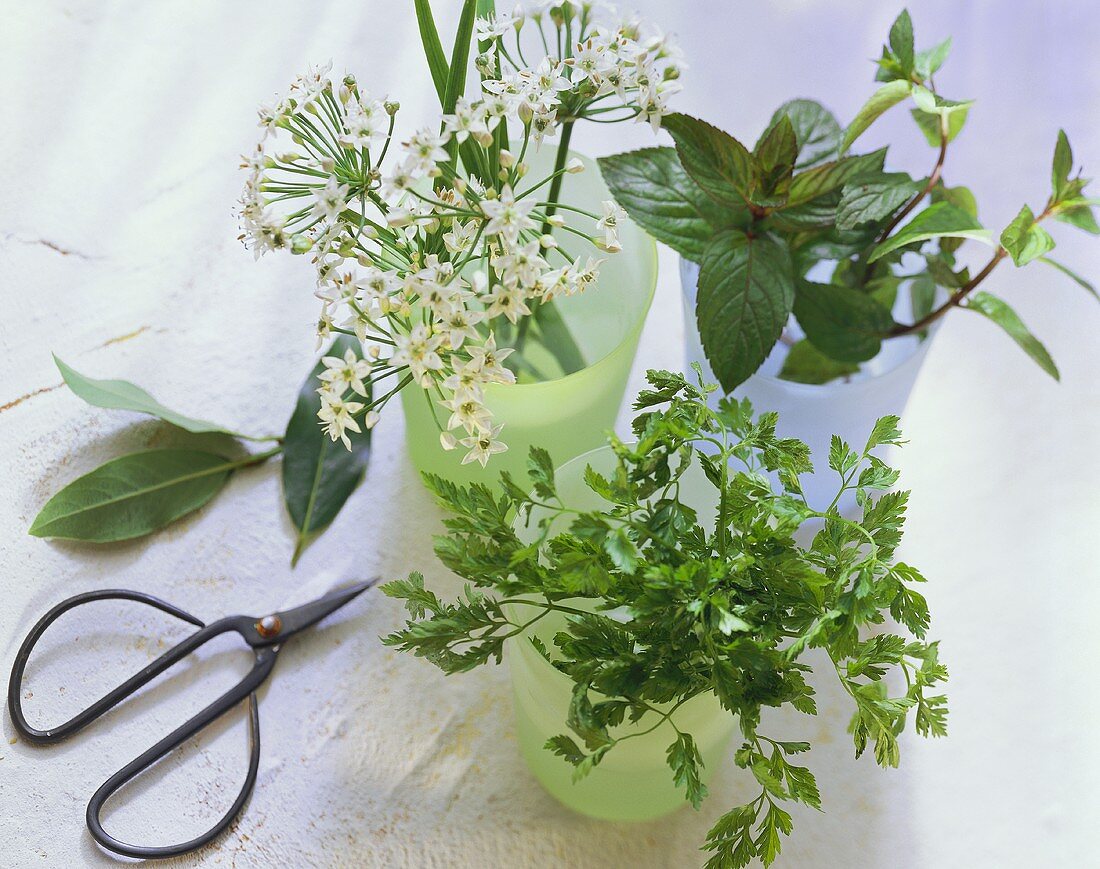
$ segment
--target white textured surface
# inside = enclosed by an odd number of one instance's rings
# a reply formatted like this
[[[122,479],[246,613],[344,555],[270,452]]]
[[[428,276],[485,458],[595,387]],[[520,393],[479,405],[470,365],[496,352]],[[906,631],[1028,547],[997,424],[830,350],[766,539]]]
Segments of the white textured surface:
[[[254,264],[235,240],[236,159],[253,139],[253,104],[279,90],[308,62],[331,58],[404,103],[406,119],[430,117],[434,98],[420,64],[411,4],[384,2],[70,2],[2,3],[5,120],[0,130],[0,619],[0,665],[6,675],[19,636],[55,600],[87,588],[120,585],[153,591],[204,617],[269,608],[346,578],[421,568],[443,589],[455,588],[430,555],[439,517],[406,461],[398,417],[379,429],[369,478],[325,537],[289,572],[291,541],[275,465],[238,474],[212,506],[148,540],[100,548],[42,542],[24,532],[50,492],[119,452],[174,440],[161,426],[123,414],[90,410],[59,385],[50,350],[92,375],[135,379],[173,407],[256,431],[279,431],[312,355],[313,304],[305,263],[280,256]],[[1098,308],[1054,272],[1007,267],[992,282],[1046,341],[1065,375],[1057,386],[985,323],[958,313],[937,338],[907,414],[906,483],[915,489],[905,555],[930,576],[935,630],[952,671],[951,738],[928,745],[907,735],[899,772],[852,762],[839,697],[825,689],[822,719],[780,728],[810,739],[828,813],[802,813],[784,855],[787,866],[1085,866],[1100,813],[1095,614],[1100,604],[1097,562]],[[733,769],[723,770],[706,807],[636,829],[572,816],[539,791],[517,757],[504,668],[445,680],[425,663],[384,651],[376,639],[400,619],[394,603],[368,596],[325,627],[290,644],[261,698],[264,750],[257,792],[237,828],[194,861],[216,866],[341,865],[440,867],[659,867],[696,865],[705,828],[741,787]],[[1091,2],[936,2],[915,9],[920,44],[955,33],[955,54],[939,82],[948,94],[980,99],[949,163],[948,180],[965,178],[979,195],[988,224],[1001,227],[1025,200],[1041,205],[1056,128],[1064,124],[1087,169],[1100,165],[1100,21]],[[843,119],[851,116],[870,87],[870,58],[889,26],[894,3],[810,0],[757,4],[635,2],[679,33],[692,68],[680,106],[750,137],[788,95],[824,96]],[[211,651],[172,682],[181,699],[157,688],[63,747],[39,751],[15,742],[5,715],[0,746],[0,864],[13,867],[105,864],[83,827],[84,803],[98,784],[240,671],[245,659]],[[135,802],[111,816],[118,828],[168,840],[192,831],[228,801],[243,769],[243,721],[240,717],[132,792]],[[158,652],[156,620],[98,621],[91,656],[72,663],[51,652],[35,676],[33,702],[57,713]],[[682,355],[675,259],[663,250],[661,282],[632,389],[644,365],[675,367]],[[1099,278],[1100,258],[1093,240],[1059,226],[1060,257]],[[643,129],[600,129],[581,134],[578,147],[597,154],[650,140]],[[932,156],[901,116],[890,129],[906,133],[893,163],[921,173]],[[450,31],[458,3],[437,1],[442,27]],[[128,639],[132,628],[153,632],[149,644]]]

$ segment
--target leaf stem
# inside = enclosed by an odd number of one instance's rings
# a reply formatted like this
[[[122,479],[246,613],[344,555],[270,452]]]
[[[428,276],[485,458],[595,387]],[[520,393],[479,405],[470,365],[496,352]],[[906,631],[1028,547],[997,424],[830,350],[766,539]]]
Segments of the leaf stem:
[[[941,120],[941,144],[936,162],[924,188],[906,204],[885,227],[877,241],[876,246],[884,241],[893,231],[934,188],[940,180],[945,160],[948,142],[947,132],[945,128],[946,121]]]
[[[897,324],[883,337],[898,337],[920,332],[942,317],[949,311],[960,304],[996,267],[1007,255],[1006,249],[1000,246],[983,269],[948,299],[945,303],[924,317],[909,325]]]

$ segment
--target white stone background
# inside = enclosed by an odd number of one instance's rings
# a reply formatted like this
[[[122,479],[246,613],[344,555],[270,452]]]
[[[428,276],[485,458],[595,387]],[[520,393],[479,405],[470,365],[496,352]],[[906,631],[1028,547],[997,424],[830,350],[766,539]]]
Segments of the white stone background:
[[[455,588],[430,551],[440,517],[406,460],[399,412],[378,429],[369,477],[322,540],[290,571],[291,540],[276,464],[238,474],[211,506],[146,540],[101,547],[45,542],[25,535],[35,512],[63,484],[124,451],[181,440],[156,423],[87,407],[62,387],[49,351],[94,376],[118,376],[142,383],[172,407],[254,432],[280,431],[313,355],[311,279],[304,261],[272,256],[256,264],[235,240],[236,163],[255,137],[253,105],[279,91],[309,62],[327,60],[403,102],[405,122],[430,120],[435,99],[422,62],[410,2],[285,2],[4,0],[0,5],[4,117],[0,127],[0,661],[5,674],[23,631],[53,602],[84,589],[117,585],[156,592],[204,617],[267,610],[343,579],[421,569],[441,588]],[[951,671],[951,737],[931,743],[906,735],[900,771],[852,761],[843,705],[826,690],[821,719],[788,732],[811,739],[827,812],[801,812],[781,865],[804,867],[1094,866],[1093,835],[1100,820],[1096,612],[1099,606],[1097,304],[1065,279],[1039,265],[1021,272],[1005,266],[991,282],[1046,342],[1064,372],[1057,385],[984,320],[957,312],[939,334],[906,414],[905,484],[914,489],[904,556],[927,572],[935,629]],[[701,863],[697,849],[712,818],[748,792],[732,765],[720,771],[709,802],[642,827],[601,823],[573,815],[541,792],[517,756],[505,667],[446,680],[427,664],[383,649],[376,639],[400,621],[395,603],[368,595],[328,625],[291,643],[260,699],[265,749],[256,793],[239,824],[217,844],[179,863],[219,866],[338,865],[434,867],[681,867]],[[955,34],[955,52],[938,81],[946,94],[979,100],[948,164],[947,180],[973,186],[989,226],[1002,227],[1024,201],[1042,205],[1056,130],[1064,125],[1086,169],[1100,165],[1100,16],[1091,0],[936,1],[913,4],[920,45]],[[871,89],[871,64],[899,4],[856,0],[784,0],[770,3],[636,1],[632,4],[678,34],[691,66],[678,106],[752,139],[781,100],[799,94],[824,100],[846,120]],[[82,825],[85,801],[101,781],[240,674],[248,656],[217,649],[68,744],[39,750],[16,741],[5,715],[0,744],[0,865],[16,867],[108,864]],[[109,817],[113,830],[163,843],[197,832],[228,803],[243,771],[244,719],[239,716],[165,764]],[[61,712],[132,671],[177,634],[144,616],[112,617],[104,612],[50,639],[32,685],[36,715]],[[645,366],[677,367],[683,342],[675,257],[662,249],[659,289],[629,389],[637,389]],[[867,141],[900,140],[891,164],[922,174],[933,157],[901,112]],[[650,142],[645,128],[599,127],[578,132],[577,146],[595,155]],[[1100,279],[1097,241],[1059,225],[1059,257]],[[441,29],[449,35],[459,3],[436,0]]]

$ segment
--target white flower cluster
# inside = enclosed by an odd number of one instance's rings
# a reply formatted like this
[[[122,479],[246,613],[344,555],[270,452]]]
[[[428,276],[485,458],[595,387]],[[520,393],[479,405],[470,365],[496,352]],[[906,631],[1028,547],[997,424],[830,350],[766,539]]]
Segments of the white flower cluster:
[[[438,130],[421,129],[399,140],[394,131],[398,104],[369,97],[350,75],[333,83],[326,65],[298,77],[285,100],[260,108],[261,142],[243,165],[249,171],[241,206],[242,240],[258,255],[276,248],[311,254],[316,268],[320,342],[336,331],[357,336],[362,352],[324,358],[319,419],[331,437],[351,446],[350,434],[374,426],[386,401],[411,382],[428,392],[445,448],[465,447],[464,462],[486,462],[505,447],[484,399],[488,385],[515,382],[517,371],[541,375],[521,354],[497,343],[521,345],[527,331],[521,321],[540,305],[585,289],[596,279],[601,260],[572,254],[557,238],[566,232],[611,253],[621,250],[618,232],[624,213],[614,202],[605,202],[601,216],[556,200],[562,176],[585,169],[561,147],[553,173],[533,180],[523,156],[562,124],[570,123],[607,97],[617,95],[632,116],[658,121],[675,75],[656,72],[672,56],[663,40],[639,42],[636,24],[609,31],[590,23],[591,3],[541,4],[522,17],[506,16],[478,22],[478,39],[495,43],[477,59],[480,68],[490,54],[498,74],[484,79],[478,99],[458,100],[453,113],[443,116]],[[565,8],[578,35],[565,58],[546,56],[534,67],[508,66],[503,31],[520,31],[524,20],[561,19]],[[559,210],[592,220],[591,233],[567,224]],[[395,151],[385,173],[381,164]]]
[[[615,20],[616,13],[612,5],[584,0],[569,2],[531,2],[517,6],[513,14],[499,14],[477,21],[478,44],[490,46],[477,57],[476,65],[485,77],[484,88],[496,98],[513,102],[521,116],[530,120],[537,141],[553,136],[561,122],[585,118],[610,122],[632,118],[650,123],[656,133],[667,110],[668,99],[680,89],[679,78],[683,65],[678,48],[664,35],[644,26],[637,17],[620,18],[617,26],[609,27],[596,20]],[[523,39],[531,30],[538,33],[538,40],[528,39],[547,53],[538,64],[530,68],[524,60]]]

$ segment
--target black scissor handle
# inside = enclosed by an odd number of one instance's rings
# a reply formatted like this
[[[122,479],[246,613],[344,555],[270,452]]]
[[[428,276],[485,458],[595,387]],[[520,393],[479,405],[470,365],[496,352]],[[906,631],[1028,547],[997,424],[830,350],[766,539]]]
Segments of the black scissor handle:
[[[171,661],[134,685],[121,696],[115,696],[123,687],[144,674],[148,667],[119,688],[79,713],[60,726],[41,730],[31,727],[27,721],[21,706],[21,690],[24,673],[32,651],[47,629],[63,614],[80,605],[101,600],[129,600],[145,604],[202,629],[206,625],[195,616],[156,597],[127,589],[105,589],[75,595],[57,604],[41,617],[25,638],[16,655],[8,684],[7,701],[10,717],[18,733],[30,742],[39,744],[60,741],[93,721],[122,699],[153,678],[177,660]]]
[[[244,617],[229,617],[207,625],[193,615],[151,595],[124,589],[107,589],[76,595],[56,605],[34,625],[17,652],[8,686],[8,709],[15,729],[30,742],[42,744],[61,741],[89,724],[214,637],[229,632],[236,632],[248,640],[255,631],[254,620]],[[254,648],[255,665],[238,684],[109,778],[94,794],[87,808],[87,825],[95,840],[105,848],[126,856],[149,859],[179,856],[210,842],[222,833],[241,811],[253,789],[258,771],[260,752],[258,705],[255,690],[269,676],[277,658],[278,646]],[[31,728],[22,710],[21,689],[26,666],[35,646],[45,632],[61,615],[79,605],[100,600],[128,600],[146,604],[196,626],[198,630],[167,651],[130,678],[61,725],[44,729]],[[228,812],[206,833],[188,842],[169,846],[139,846],[120,841],[105,831],[100,820],[103,805],[117,790],[209,725],[246,698],[249,702],[249,766],[243,786]]]
[[[228,617],[206,625],[195,616],[153,596],[129,590],[108,589],[80,594],[61,602],[45,614],[31,630],[17,652],[8,687],[8,707],[15,729],[29,741],[41,744],[61,741],[86,726],[213,638],[225,633],[234,632],[249,640],[249,632],[254,631],[253,620],[245,617]],[[61,725],[44,729],[30,727],[23,713],[20,694],[25,669],[35,645],[51,624],[67,611],[89,602],[110,599],[129,600],[146,604],[200,628],[168,650],[127,680]]]
[[[146,859],[160,859],[177,856],[196,850],[220,836],[242,811],[254,788],[260,759],[260,740],[258,706],[255,690],[267,678],[275,664],[278,648],[264,648],[255,651],[256,664],[241,681],[208,706],[113,775],[94,793],[87,807],[86,820],[89,830],[98,843],[107,849],[125,856]],[[100,817],[104,803],[119,789],[234,707],[246,697],[249,703],[249,765],[245,780],[237,797],[223,817],[205,833],[186,842],[167,846],[140,846],[123,842],[104,831]]]

